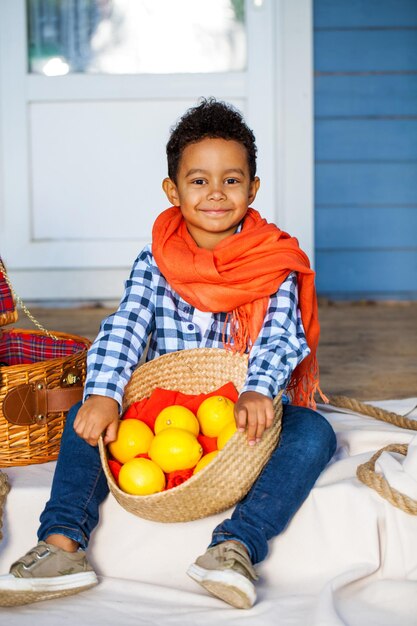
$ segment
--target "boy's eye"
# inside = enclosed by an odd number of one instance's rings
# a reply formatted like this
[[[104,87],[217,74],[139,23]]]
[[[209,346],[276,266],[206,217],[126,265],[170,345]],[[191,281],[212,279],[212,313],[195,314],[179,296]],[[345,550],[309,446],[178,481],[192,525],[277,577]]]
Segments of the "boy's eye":
[[[227,178],[225,182],[229,185],[230,184],[234,184],[238,182],[239,181],[235,178]]]
[[[204,179],[196,179],[192,181],[192,183],[197,185],[201,185],[205,184],[205,183]]]

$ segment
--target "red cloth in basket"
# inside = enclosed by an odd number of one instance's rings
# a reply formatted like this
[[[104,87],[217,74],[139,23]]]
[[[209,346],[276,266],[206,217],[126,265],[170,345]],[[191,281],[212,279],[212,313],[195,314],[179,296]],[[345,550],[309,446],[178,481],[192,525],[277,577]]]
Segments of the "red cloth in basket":
[[[208,393],[195,395],[158,388],[155,389],[149,398],[145,398],[132,404],[124,413],[123,419],[138,419],[144,422],[153,430],[156,419],[159,413],[168,406],[177,405],[184,406],[196,414],[201,403],[207,398],[216,395],[221,395],[226,397],[235,403],[238,398],[238,393],[233,383],[229,382],[218,389]]]
[[[86,349],[86,344],[72,339],[54,339],[46,335],[36,334],[32,332],[19,329],[10,329],[2,332],[0,340],[0,362],[9,366],[15,365],[30,364],[53,359],[66,357]]]

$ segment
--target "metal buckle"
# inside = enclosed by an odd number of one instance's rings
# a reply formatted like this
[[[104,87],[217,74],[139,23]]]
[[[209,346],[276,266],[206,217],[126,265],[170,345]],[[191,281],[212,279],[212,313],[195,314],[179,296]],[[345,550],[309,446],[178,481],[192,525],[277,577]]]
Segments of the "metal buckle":
[[[76,367],[71,367],[63,372],[60,383],[60,387],[68,387],[76,385],[77,383],[81,383],[81,370]]]

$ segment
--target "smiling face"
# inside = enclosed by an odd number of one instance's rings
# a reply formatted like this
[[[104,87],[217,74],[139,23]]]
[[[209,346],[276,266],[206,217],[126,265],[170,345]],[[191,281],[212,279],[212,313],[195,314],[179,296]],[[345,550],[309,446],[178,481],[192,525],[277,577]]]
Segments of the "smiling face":
[[[163,182],[163,188],[170,202],[180,208],[190,234],[199,247],[211,249],[228,236],[234,233],[247,212],[249,206],[255,198],[260,184],[259,178],[250,179],[246,148],[237,141],[217,138],[205,138],[198,142],[190,144],[184,149],[178,170],[176,183],[167,177]]]

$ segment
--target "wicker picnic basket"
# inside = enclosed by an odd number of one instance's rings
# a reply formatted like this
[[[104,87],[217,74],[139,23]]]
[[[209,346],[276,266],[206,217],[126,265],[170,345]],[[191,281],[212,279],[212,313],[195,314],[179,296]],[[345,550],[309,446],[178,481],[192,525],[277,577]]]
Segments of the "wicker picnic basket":
[[[0,467],[16,466],[48,462],[57,458],[67,411],[74,404],[81,399],[85,377],[86,363],[86,351],[90,344],[89,340],[79,336],[60,332],[51,333],[38,324],[23,305],[24,309],[41,330],[25,330],[14,328],[0,328]],[[0,259],[0,327],[17,320],[14,302],[21,302],[14,292],[4,266]]]
[[[261,471],[278,442],[281,426],[282,407],[280,394],[274,401],[275,413],[274,423],[264,434],[261,441],[254,448],[247,445],[245,433],[236,432],[230,440],[209,465],[180,485],[168,490],[148,496],[132,496],[120,490],[109,468],[106,449],[101,438],[99,442],[100,454],[109,487],[115,498],[127,511],[149,520],[164,522],[178,522],[194,520],[220,512],[232,506],[244,497]],[[124,408],[150,395],[157,386],[190,394],[207,393],[230,381],[240,390],[244,383],[247,370],[247,356],[234,354],[222,349],[202,348],[166,354],[138,367],[126,387],[124,398]]]

